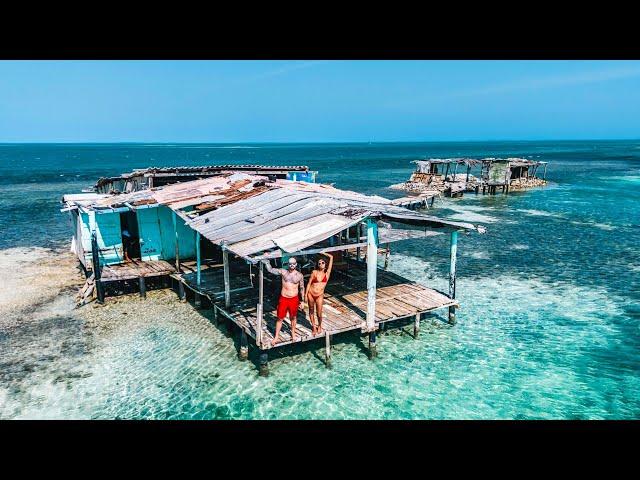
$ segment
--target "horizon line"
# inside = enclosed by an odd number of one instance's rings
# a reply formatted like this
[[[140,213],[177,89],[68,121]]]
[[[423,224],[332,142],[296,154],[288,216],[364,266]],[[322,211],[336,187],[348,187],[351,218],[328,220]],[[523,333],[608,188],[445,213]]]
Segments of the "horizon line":
[[[640,138],[565,138],[563,139],[488,139],[472,140],[468,139],[462,140],[405,140],[369,141],[363,140],[341,141],[30,141],[0,142],[0,145],[148,145],[152,144],[163,145],[223,145],[246,144],[260,145],[307,144],[391,144],[414,143],[472,143],[495,142],[583,142],[590,141],[594,142],[611,141],[640,141]]]

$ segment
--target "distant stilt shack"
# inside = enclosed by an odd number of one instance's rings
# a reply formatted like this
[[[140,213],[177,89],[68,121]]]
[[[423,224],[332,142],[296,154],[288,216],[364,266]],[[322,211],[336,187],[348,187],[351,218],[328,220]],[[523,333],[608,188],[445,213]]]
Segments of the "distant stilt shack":
[[[390,186],[390,188],[407,191],[412,195],[422,196],[427,195],[434,196],[440,194],[450,197],[462,196],[464,192],[486,193],[495,194],[499,188],[504,193],[511,191],[546,185],[546,172],[547,162],[536,161],[520,158],[487,158],[481,159],[463,158],[415,160],[416,168],[408,181]],[[538,176],[538,170],[542,167],[542,177]]]
[[[411,318],[416,336],[422,315],[435,310],[448,309],[448,322],[455,323],[456,295],[456,257],[459,232],[484,232],[484,227],[464,222],[457,222],[410,211],[382,197],[365,195],[325,185],[235,173],[124,194],[81,196],[65,196],[66,210],[87,216],[87,227],[76,235],[83,242],[86,235],[95,236],[101,260],[91,262],[97,284],[127,277],[129,269],[153,270],[177,281],[180,298],[190,291],[197,306],[211,306],[217,320],[227,319],[240,333],[240,359],[247,358],[249,343],[258,348],[260,373],[268,373],[268,353],[271,348],[321,339],[327,365],[331,364],[331,337],[349,331],[358,331],[369,336],[369,350],[372,358],[376,356],[376,332],[384,323]],[[295,255],[305,277],[311,273],[312,257],[322,252],[335,252],[334,272],[326,290],[322,333],[313,337],[307,313],[299,315],[296,336],[292,337],[291,320],[285,319],[279,344],[272,344],[276,321],[277,279],[264,273],[262,259],[278,263]],[[409,239],[426,239],[443,234],[450,235],[450,267],[448,292],[440,292],[378,267],[379,246]],[[140,260],[120,263],[121,253],[110,258],[111,250],[122,252],[116,235],[105,235],[100,226],[109,224],[104,215],[132,215],[138,216]],[[396,228],[393,224],[420,228]],[[85,255],[84,243],[78,257]],[[140,214],[150,217],[140,222]]]

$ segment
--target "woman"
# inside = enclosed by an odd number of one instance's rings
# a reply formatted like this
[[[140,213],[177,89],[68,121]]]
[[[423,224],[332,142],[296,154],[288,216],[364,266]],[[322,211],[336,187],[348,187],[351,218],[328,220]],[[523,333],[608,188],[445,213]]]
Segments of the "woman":
[[[317,262],[316,267],[311,273],[307,288],[307,300],[309,308],[309,315],[312,326],[312,335],[316,335],[323,332],[322,325],[323,305],[325,288],[330,277],[333,261],[333,256],[328,253],[323,253],[329,260],[328,267],[325,258],[320,258]],[[314,312],[317,314],[318,322],[317,326],[314,317]]]

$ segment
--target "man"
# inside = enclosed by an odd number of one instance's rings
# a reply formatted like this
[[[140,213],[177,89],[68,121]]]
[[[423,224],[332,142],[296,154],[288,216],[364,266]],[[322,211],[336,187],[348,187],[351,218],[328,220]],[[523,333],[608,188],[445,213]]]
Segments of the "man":
[[[132,245],[132,239],[131,235],[128,231],[128,229],[126,229],[122,230],[123,247],[124,259],[127,263],[131,261],[130,255],[129,257],[129,252]]]
[[[277,309],[277,316],[276,329],[272,346],[278,342],[283,321],[288,311],[291,324],[291,331],[292,341],[295,341],[295,333],[297,321],[297,313],[298,309],[304,312],[304,301],[305,295],[303,274],[296,270],[297,266],[297,261],[294,256],[288,259],[288,269],[272,268],[268,260],[263,260],[263,262],[270,273],[282,276],[282,287]]]

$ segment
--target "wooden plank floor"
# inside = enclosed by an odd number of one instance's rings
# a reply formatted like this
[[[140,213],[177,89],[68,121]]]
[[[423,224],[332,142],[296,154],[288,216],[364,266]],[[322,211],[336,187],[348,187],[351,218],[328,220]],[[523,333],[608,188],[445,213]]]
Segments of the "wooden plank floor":
[[[175,272],[175,267],[168,262],[162,260],[154,261],[150,261],[132,260],[132,261],[119,264],[109,265],[104,266],[101,273],[101,280],[104,282],[136,279],[142,277],[150,277],[168,275]]]
[[[441,293],[423,286],[392,273],[378,269],[376,307],[376,324],[387,322],[451,306],[459,306],[456,301]],[[325,293],[323,328],[331,334],[339,333],[363,328],[365,322],[367,305],[366,270],[352,267],[343,279],[332,277]],[[257,317],[257,291],[248,290],[231,296],[232,305],[228,308],[218,302],[215,307],[223,315],[229,318],[246,331],[252,338],[256,339]],[[280,340],[275,347],[322,338],[324,334],[313,337],[307,311],[298,313],[295,342],[291,337],[291,324],[288,317],[284,320],[280,335]],[[264,319],[262,333],[264,348],[270,348],[275,332],[277,296],[272,297],[265,293],[264,304]]]
[[[224,268],[209,268],[205,269],[201,269],[201,282],[199,287],[197,283],[197,271],[187,271],[181,275],[181,279],[190,288],[207,296],[212,300],[224,298]],[[251,289],[251,282],[247,273],[233,272],[233,269],[229,274],[230,287],[233,296],[234,290],[243,289]],[[185,270],[181,265],[181,270]]]

